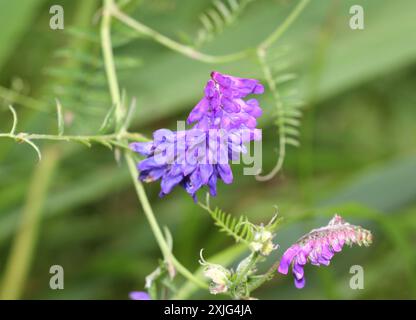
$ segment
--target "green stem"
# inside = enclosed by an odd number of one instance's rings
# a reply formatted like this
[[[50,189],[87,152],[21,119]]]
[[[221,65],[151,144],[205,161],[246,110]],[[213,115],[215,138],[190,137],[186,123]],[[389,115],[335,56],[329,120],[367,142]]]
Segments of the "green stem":
[[[277,162],[271,172],[264,176],[261,176],[260,173],[256,176],[256,180],[261,181],[266,181],[271,179],[280,171],[283,166],[286,153],[286,145],[287,141],[285,129],[284,109],[282,100],[280,94],[277,89],[276,83],[271,70],[266,61],[266,53],[268,48],[280,38],[297,18],[311,0],[301,0],[294,9],[279,27],[262,42],[258,47],[257,52],[257,56],[266,81],[267,82],[274,99],[277,113],[277,123],[279,135],[279,152]]]
[[[243,59],[248,57],[255,53],[255,50],[248,49],[231,54],[220,56],[216,56],[203,53],[190,46],[184,45],[167,37],[125,14],[121,11],[113,4],[112,5],[109,10],[113,16],[123,23],[141,34],[150,38],[172,50],[180,53],[192,59],[207,63],[227,63]],[[257,49],[266,49],[279,39],[296,19],[306,6],[310,0],[301,0],[298,4],[281,25],[262,42],[257,47]]]
[[[6,268],[1,288],[0,299],[14,300],[20,298],[29,270],[39,230],[39,226],[42,210],[49,186],[58,161],[58,150],[54,147],[50,147],[45,153],[44,160],[39,163],[32,178],[27,194],[27,199],[23,211],[18,231],[12,246],[10,256],[7,262]]]
[[[146,36],[174,51],[176,51],[192,59],[207,63],[226,63],[234,61],[240,60],[249,56],[253,53],[253,50],[246,50],[237,52],[232,54],[220,56],[215,56],[206,54],[201,52],[190,46],[184,45],[165,36],[134,19],[120,11],[116,6],[113,6],[111,10],[111,14],[116,18],[126,25],[130,27],[141,34]]]
[[[116,107],[116,112],[120,123],[124,113],[123,113],[120,97],[120,93],[117,80],[111,43],[110,27],[111,23],[111,16],[113,16],[125,24],[141,34],[149,37],[159,43],[192,59],[208,63],[224,63],[239,60],[249,56],[254,52],[251,50],[247,50],[224,56],[215,56],[204,54],[189,46],[184,45],[167,37],[126,15],[117,8],[112,0],[104,0],[104,9],[101,33],[102,37],[102,46],[105,64],[112,100]],[[171,253],[161,230],[156,220],[142,184],[136,179],[137,171],[134,160],[130,154],[126,151],[125,155],[129,170],[133,179],[137,194],[159,246],[166,261],[173,264],[180,273],[194,283],[203,288],[207,287],[206,283],[201,280],[182,265],[177,260]],[[263,58],[263,66],[267,66],[264,59],[265,50],[282,36],[304,8],[310,0],[302,0],[295,8],[285,21],[267,38],[257,47],[258,56]],[[259,256],[254,253],[250,262],[239,276],[237,283],[247,274],[252,267],[257,261]],[[278,95],[277,91],[269,69],[264,69],[267,73],[268,81],[271,88],[274,87],[275,95]],[[189,292],[189,290],[182,292]]]
[[[278,261],[274,263],[264,275],[262,275],[260,279],[256,281],[255,281],[249,285],[248,290],[250,293],[255,290],[261,286],[266,282],[271,280],[277,273],[277,269],[279,265],[280,261]]]
[[[125,155],[129,170],[132,177],[136,192],[141,203],[145,214],[153,233],[165,259],[166,263],[171,263],[176,269],[178,272],[191,281],[202,288],[208,288],[206,283],[195,276],[178,261],[172,254],[154,215],[153,211],[151,207],[142,184],[137,178],[137,170],[135,162],[130,153],[126,153]]]
[[[125,155],[126,161],[135,187],[138,198],[141,203],[146,217],[166,262],[172,264],[180,274],[202,288],[208,288],[207,284],[196,277],[177,260],[172,254],[160,228],[153,212],[142,184],[137,178],[137,169],[133,158],[129,151],[125,151]],[[119,114],[118,123],[118,128],[122,130],[121,122],[124,116],[124,111],[122,108],[121,99],[115,67],[114,58],[112,49],[110,29],[111,23],[111,18],[110,11],[114,8],[114,4],[113,0],[104,0],[104,4],[103,21],[101,27],[101,33],[102,47],[104,59],[104,63],[113,104],[116,106],[116,114]]]
[[[273,96],[275,103],[276,112],[278,129],[279,133],[279,152],[277,162],[271,172],[264,176],[259,175],[261,174],[256,175],[256,180],[261,181],[266,181],[272,179],[281,169],[283,165],[285,157],[286,151],[286,134],[284,130],[284,112],[283,103],[279,92],[277,88],[275,80],[273,77],[272,72],[266,61],[266,49],[258,49],[257,54],[258,60],[267,83]]]
[[[21,132],[16,134],[4,133],[0,133],[0,138],[6,138],[17,139],[25,138],[31,140],[45,140],[75,142],[83,141],[87,142],[92,141],[102,141],[111,143],[116,139],[140,141],[144,142],[151,141],[143,135],[137,133],[123,132],[119,134],[115,133],[114,134],[96,135],[59,135],[37,134],[33,134]]]
[[[260,44],[258,48],[266,49],[269,47],[280,38],[297,18],[306,6],[310,1],[311,0],[301,0],[294,9],[279,27],[273,32]]]
[[[101,40],[103,56],[106,74],[107,76],[108,84],[113,103],[115,106],[115,112],[116,122],[117,128],[120,128],[121,123],[123,116],[123,111],[121,101],[121,96],[118,82],[116,72],[111,40],[111,9],[114,5],[113,0],[104,0],[103,14],[101,26]]]
[[[239,272],[232,288],[231,287],[231,292],[235,291],[236,288],[244,282],[248,274],[256,264],[258,260],[261,256],[260,256],[259,252],[252,252],[249,257],[249,261],[244,268],[244,269]],[[235,297],[238,298],[240,297]]]

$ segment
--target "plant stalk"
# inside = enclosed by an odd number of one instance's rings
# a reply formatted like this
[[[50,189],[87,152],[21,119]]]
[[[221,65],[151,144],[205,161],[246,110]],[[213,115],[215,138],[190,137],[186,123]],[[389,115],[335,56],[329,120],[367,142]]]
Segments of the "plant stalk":
[[[195,276],[178,261],[172,254],[155,217],[142,184],[137,178],[137,169],[133,158],[129,150],[124,153],[124,154],[136,191],[138,198],[141,203],[146,217],[149,223],[153,233],[165,259],[166,263],[171,264],[176,268],[176,270],[186,278],[202,288],[208,288],[207,284]],[[124,111],[121,101],[121,97],[119,89],[111,41],[111,16],[110,12],[115,7],[113,0],[104,0],[104,9],[101,33],[102,47],[106,72],[111,95],[112,101],[115,106],[115,112],[119,115],[117,128],[122,129],[121,122],[124,116]]]

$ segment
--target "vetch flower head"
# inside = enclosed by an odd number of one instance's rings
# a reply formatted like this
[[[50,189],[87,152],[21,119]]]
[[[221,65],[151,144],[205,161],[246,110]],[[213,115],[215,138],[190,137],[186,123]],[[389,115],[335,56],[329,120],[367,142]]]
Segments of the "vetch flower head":
[[[329,225],[311,231],[302,237],[283,254],[278,270],[281,274],[287,274],[291,265],[296,288],[303,288],[305,284],[304,267],[308,261],[314,265],[329,265],[331,260],[335,253],[340,252],[345,244],[350,245],[355,244],[369,246],[372,242],[372,236],[371,232],[359,226],[352,225],[348,223],[337,214],[328,224]]]
[[[208,186],[210,194],[215,196],[217,181],[222,180],[226,185],[234,181],[229,161],[238,159],[241,154],[247,152],[244,143],[252,141],[261,140],[261,130],[256,128],[256,119],[262,113],[257,100],[251,99],[247,101],[243,100],[247,95],[263,93],[264,89],[258,80],[233,77],[216,72],[211,72],[211,78],[205,88],[205,96],[192,111],[188,118],[188,124],[195,123],[194,128],[175,132],[165,129],[154,131],[152,142],[136,143],[129,144],[132,150],[147,157],[136,166],[140,172],[139,179],[145,182],[161,180],[161,197],[169,193],[175,186],[180,185],[196,200],[196,193],[202,186]]]
[[[257,123],[256,118],[261,117],[262,111],[257,100],[255,99],[244,100],[245,97],[251,94],[263,94],[264,88],[258,80],[252,79],[240,78],[222,74],[215,71],[211,73],[211,78],[207,83],[204,96],[191,112],[187,120],[188,124],[196,123],[196,127],[201,129],[220,128],[226,129],[239,128],[255,128]]]
[[[134,292],[130,292],[129,296],[131,300],[151,300],[149,294],[143,291],[132,291]]]
[[[226,185],[234,181],[229,161],[235,159],[242,153],[247,152],[244,142],[259,138],[262,134],[256,129],[234,129],[229,131],[213,129],[206,131],[195,129],[174,132],[167,129],[161,129],[154,132],[153,141],[149,142],[129,144],[132,150],[148,157],[138,163],[139,179],[145,182],[150,182],[161,179],[161,197],[171,192],[175,186],[180,185],[196,200],[196,193],[202,186],[208,186],[211,195],[215,196],[217,181],[222,180]]]

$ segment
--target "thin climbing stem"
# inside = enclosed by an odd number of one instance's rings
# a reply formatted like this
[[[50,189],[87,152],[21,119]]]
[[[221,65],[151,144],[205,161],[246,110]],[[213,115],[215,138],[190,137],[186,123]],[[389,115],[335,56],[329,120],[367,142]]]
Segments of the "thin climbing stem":
[[[133,158],[129,150],[124,153],[124,154],[136,191],[139,200],[143,208],[146,217],[166,262],[174,266],[178,272],[186,278],[202,288],[208,288],[207,284],[203,281],[196,277],[177,260],[173,255],[156,219],[142,184],[137,178],[137,169]],[[111,40],[111,19],[110,10],[115,7],[113,0],[104,0],[103,17],[103,21],[101,25],[101,37],[105,68],[112,101],[116,109],[116,114],[119,114],[117,129],[123,131],[121,122],[124,117],[124,112],[121,99],[115,66]],[[117,138],[122,142],[120,136]],[[117,132],[118,135],[123,132]]]
[[[192,59],[207,63],[226,63],[240,60],[255,55],[256,50],[251,49],[251,48],[226,55],[219,56],[206,54],[197,50],[193,47],[182,44],[174,40],[145,25],[137,20],[132,18],[124,13],[113,3],[109,8],[109,13],[123,23],[139,33],[152,39],[168,48]],[[267,49],[280,38],[296,19],[311,0],[301,0],[298,4],[281,25],[280,25],[262,42],[255,49]]]
[[[284,129],[284,109],[282,100],[280,94],[277,89],[276,83],[272,75],[271,69],[266,62],[266,51],[263,49],[259,49],[257,52],[257,56],[264,75],[266,81],[272,93],[274,99],[276,111],[277,118],[277,122],[279,134],[279,151],[277,163],[270,173],[262,177],[260,174],[256,175],[256,180],[261,181],[266,181],[272,179],[281,169],[283,165],[285,157],[286,151],[286,135]]]
[[[266,49],[268,48],[278,40],[284,34],[305,8],[310,1],[311,0],[301,0],[278,28],[277,28],[260,44],[258,48]]]
[[[141,34],[150,38],[174,51],[178,52],[192,59],[207,63],[226,63],[243,59],[251,55],[254,51],[249,49],[241,51],[228,55],[216,56],[203,53],[190,46],[185,45],[171,39],[172,38],[167,37],[125,14],[114,5],[110,9],[111,14],[120,21]]]
[[[115,106],[116,128],[120,127],[123,116],[123,112],[121,100],[121,96],[115,68],[114,58],[112,50],[111,35],[111,9],[114,5],[113,0],[104,0],[103,14],[102,19],[100,32],[101,34],[101,43],[105,69],[107,77],[108,83],[109,88],[113,103]]]
[[[261,275],[258,280],[254,281],[249,285],[248,290],[250,293],[252,292],[261,286],[266,282],[272,280],[277,273],[277,270],[279,266],[280,262],[281,261],[276,261],[268,270],[265,274]]]
[[[138,133],[124,132],[120,134],[112,133],[114,134],[94,135],[58,135],[40,134],[36,134],[20,132],[16,134],[6,133],[0,133],[0,138],[9,138],[18,140],[24,138],[31,140],[49,140],[56,141],[79,142],[86,142],[84,143],[93,142],[107,142],[111,144],[117,139],[123,139],[146,142],[150,140],[142,135]]]
[[[279,148],[277,161],[275,166],[267,175],[261,176],[259,172],[256,176],[256,180],[261,181],[266,181],[272,179],[283,167],[286,151],[287,138],[286,136],[284,118],[285,114],[283,102],[270,68],[266,61],[267,49],[279,40],[298,17],[310,1],[311,0],[301,0],[283,22],[283,23],[274,30],[258,47],[256,53],[260,65],[265,79],[272,93],[275,103],[279,141]]]
[[[172,254],[160,228],[158,224],[142,184],[136,177],[137,175],[137,170],[135,162],[130,153],[126,153],[125,155],[129,170],[130,173],[133,178],[133,182],[136,190],[137,195],[142,205],[144,212],[149,223],[153,233],[165,259],[167,262],[172,264],[180,274],[187,278],[197,285],[202,288],[208,288],[207,284],[199,278],[195,276],[178,261]]]

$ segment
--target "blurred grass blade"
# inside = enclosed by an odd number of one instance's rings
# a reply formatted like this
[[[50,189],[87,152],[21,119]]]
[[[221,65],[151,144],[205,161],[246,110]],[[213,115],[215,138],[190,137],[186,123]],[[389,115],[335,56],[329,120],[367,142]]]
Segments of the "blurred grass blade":
[[[1,70],[6,61],[17,45],[27,29],[32,28],[32,19],[36,14],[44,0],[22,0],[20,1],[0,1],[0,19],[2,27],[0,34],[0,42],[2,45],[0,48],[0,68]]]
[[[6,269],[2,283],[0,295],[0,299],[4,299],[11,300],[20,299],[29,270],[39,230],[39,224],[44,203],[50,183],[58,161],[58,151],[56,147],[51,147],[45,150],[44,160],[38,164],[34,172],[31,183],[28,190],[26,203],[22,213],[20,224],[7,262]]]

